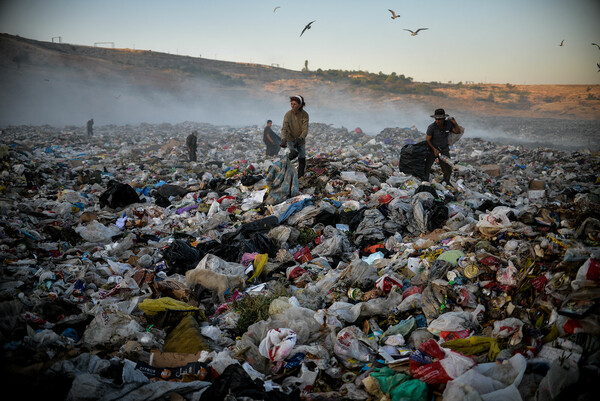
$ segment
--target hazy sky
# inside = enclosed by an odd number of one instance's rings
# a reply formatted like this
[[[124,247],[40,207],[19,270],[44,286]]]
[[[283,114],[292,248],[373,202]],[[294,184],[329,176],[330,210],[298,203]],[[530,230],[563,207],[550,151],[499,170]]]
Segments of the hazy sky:
[[[63,43],[93,46],[95,42],[113,42],[116,48],[132,48],[230,61],[275,65],[299,71],[308,59],[310,69],[341,69],[403,74],[418,81],[505,83],[520,84],[600,84],[600,49],[590,43],[600,43],[600,1],[596,0],[360,0],[251,1],[233,0],[0,0],[0,31],[42,41],[58,41],[59,35]],[[414,36],[403,29],[429,28]],[[300,37],[303,26],[314,20],[312,27]],[[388,9],[394,10],[400,17],[392,20]]]

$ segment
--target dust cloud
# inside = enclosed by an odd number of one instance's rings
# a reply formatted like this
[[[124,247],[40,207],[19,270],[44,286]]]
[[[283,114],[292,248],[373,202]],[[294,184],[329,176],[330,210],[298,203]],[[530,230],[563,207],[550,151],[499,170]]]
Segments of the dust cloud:
[[[268,93],[261,90],[244,87],[229,89],[218,88],[208,82],[197,80],[176,91],[162,90],[147,86],[133,84],[125,80],[78,78],[46,73],[43,77],[12,72],[14,74],[1,74],[0,81],[4,89],[0,94],[0,126],[21,125],[82,126],[89,118],[94,118],[96,125],[118,125],[148,123],[176,123],[187,121],[233,126],[263,125],[268,118],[281,125],[284,115],[289,109],[289,97],[298,92]],[[359,126],[365,133],[376,135],[386,127],[407,127],[415,125],[423,130],[428,122],[429,111],[417,106],[399,106],[369,103],[343,93],[315,90],[308,94],[300,92],[306,99],[311,121],[323,123],[352,130]]]
[[[148,84],[149,81],[119,78],[105,74],[98,76],[84,72],[66,74],[63,70],[45,69],[41,71],[1,67],[0,74],[0,127],[12,125],[48,125],[59,128],[69,126],[83,127],[91,117],[97,126],[108,125],[179,123],[186,121],[229,126],[263,126],[268,118],[278,127],[289,108],[289,95],[300,94],[305,97],[311,122],[325,123],[337,127],[344,127],[351,131],[358,127],[367,135],[376,135],[386,128],[401,128],[414,127],[424,133],[432,120],[433,109],[422,104],[405,102],[396,99],[391,101],[373,100],[328,87],[297,91],[291,88],[285,93],[275,93],[245,86],[224,88],[207,81],[199,80],[177,83],[163,83],[164,89]],[[576,138],[581,142],[564,140],[568,125],[549,136],[547,130],[536,133],[514,124],[497,124],[454,110],[446,110],[466,128],[465,137],[479,138],[499,143],[528,144],[532,146],[552,146],[558,148],[585,148],[591,141],[584,132],[598,132],[598,125],[578,128]],[[552,121],[550,128],[555,129],[557,124]],[[540,122],[535,122],[535,127],[539,130]],[[544,135],[544,140],[540,141],[540,135]]]

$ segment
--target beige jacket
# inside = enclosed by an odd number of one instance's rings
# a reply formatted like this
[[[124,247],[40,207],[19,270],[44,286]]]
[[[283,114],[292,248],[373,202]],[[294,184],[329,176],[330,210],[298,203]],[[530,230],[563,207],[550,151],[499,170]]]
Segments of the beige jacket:
[[[307,112],[303,110],[298,113],[298,115],[294,115],[290,109],[285,115],[283,121],[281,133],[282,137],[282,142],[293,141],[299,139],[305,140],[308,134],[309,116]]]

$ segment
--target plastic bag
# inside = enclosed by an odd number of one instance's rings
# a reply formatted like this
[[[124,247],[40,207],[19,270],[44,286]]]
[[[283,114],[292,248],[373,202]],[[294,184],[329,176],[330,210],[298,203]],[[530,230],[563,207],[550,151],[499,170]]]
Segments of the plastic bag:
[[[448,136],[448,144],[451,146],[455,144],[463,135],[465,131],[465,128],[461,126],[458,127],[459,132],[457,133],[455,133],[452,131],[451,130]]]
[[[144,312],[148,316],[156,316],[159,312],[163,312],[168,309],[173,310],[201,310],[198,308],[190,305],[184,302],[168,297],[163,297],[156,299],[145,299],[138,304],[138,308]]]
[[[419,380],[414,380],[404,373],[399,373],[387,367],[375,368],[371,374],[371,376],[377,379],[381,391],[390,396],[392,401],[407,400],[417,401],[420,400],[424,401],[427,400],[428,392],[427,385],[423,382]]]
[[[506,230],[512,227],[513,225],[507,215],[507,208],[503,207],[495,207],[490,214],[483,214],[479,215],[479,220],[476,227],[483,236],[492,237],[497,235],[501,232]]]
[[[374,340],[369,339],[357,326],[347,326],[338,333],[334,346],[334,352],[341,360],[344,365],[349,369],[359,367],[366,363],[373,362],[375,359],[377,344]]]
[[[591,286],[596,285],[600,278],[600,261],[592,258],[589,258],[578,270],[576,277],[571,283],[572,289],[578,290],[585,286]]]
[[[427,180],[425,169],[426,165],[426,158],[430,149],[428,144],[425,140],[420,142],[415,144],[410,144],[404,145],[401,149],[399,161],[399,171],[403,172],[403,173],[412,175],[422,180]]]
[[[279,329],[272,329],[268,331],[266,337],[260,342],[259,349],[260,354],[272,361],[282,361],[288,356],[295,345],[297,340],[297,335],[293,330],[286,328]]]
[[[112,242],[112,237],[120,234],[121,230],[117,226],[113,225],[106,226],[96,220],[94,220],[84,226],[79,226],[74,229],[82,238],[89,242],[96,243],[108,243]]]
[[[456,332],[464,330],[473,330],[479,327],[479,324],[477,319],[479,314],[483,312],[485,309],[483,305],[479,305],[473,312],[460,311],[462,312],[448,312],[443,314],[428,324],[428,330],[432,333],[436,335],[443,331],[452,332]]]
[[[248,280],[248,281],[252,281],[253,279],[258,277],[261,275],[262,271],[268,260],[268,254],[259,254],[254,258],[253,265],[254,269],[254,273]]]
[[[340,177],[341,179],[349,182],[356,183],[368,184],[368,179],[364,173],[362,172],[348,171],[344,171],[340,173]]]
[[[311,370],[303,363],[301,367],[300,375],[297,377],[293,376],[289,376],[282,380],[282,387],[286,392],[290,392],[297,388],[301,391],[307,392],[311,392],[314,384],[318,376],[320,370],[317,368]]]
[[[518,389],[526,369],[527,365],[526,359],[520,354],[515,354],[514,356],[500,364],[494,362],[478,365],[448,383],[443,394],[443,399],[450,401],[461,401],[465,399],[474,399],[472,393],[469,397],[470,392],[474,390],[480,395],[480,399],[487,401],[521,401],[522,399]]]
[[[446,383],[459,376],[474,366],[475,362],[469,358],[463,355],[453,351],[443,349],[432,339],[422,344],[417,351],[413,352],[410,357],[410,373],[413,377],[421,380],[429,384],[441,384]]]
[[[511,338],[509,342],[512,346],[520,343],[523,336],[522,330],[524,323],[518,319],[514,318],[508,318],[501,321],[494,321],[494,328],[492,332],[492,338]]]
[[[450,350],[456,351],[468,356],[481,354],[488,351],[488,359],[491,361],[495,361],[497,356],[500,351],[498,340],[494,338],[477,336],[473,336],[468,338],[450,340],[443,343],[441,347],[452,349]]]
[[[197,322],[193,316],[188,315],[181,319],[178,325],[167,335],[163,348],[163,352],[173,352],[194,354],[203,350],[210,351],[210,347],[206,343],[202,335],[201,330]]]
[[[556,400],[563,390],[572,384],[577,382],[579,378],[579,372],[577,364],[563,363],[558,359],[553,361],[551,366],[545,377],[542,380],[536,393],[536,401],[545,401]],[[567,396],[566,398],[571,398]]]
[[[383,334],[380,341],[385,343],[386,338],[393,335],[400,334],[405,338],[409,336],[412,331],[416,329],[416,319],[413,317],[411,317],[402,321],[395,325],[388,327],[386,331]]]

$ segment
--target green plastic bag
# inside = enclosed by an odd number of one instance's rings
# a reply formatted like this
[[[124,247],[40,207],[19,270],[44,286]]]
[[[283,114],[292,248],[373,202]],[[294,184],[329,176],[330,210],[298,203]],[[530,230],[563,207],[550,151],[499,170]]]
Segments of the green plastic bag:
[[[416,329],[416,320],[413,316],[409,318],[404,320],[395,325],[389,327],[383,334],[379,342],[383,343],[387,337],[392,336],[397,334],[401,334],[406,339],[410,333]]]
[[[411,376],[403,373],[397,372],[386,366],[381,368],[375,368],[371,374],[371,376],[377,379],[381,391],[389,395],[392,401],[426,401],[428,396],[428,391],[427,384],[421,380],[411,379]]]

